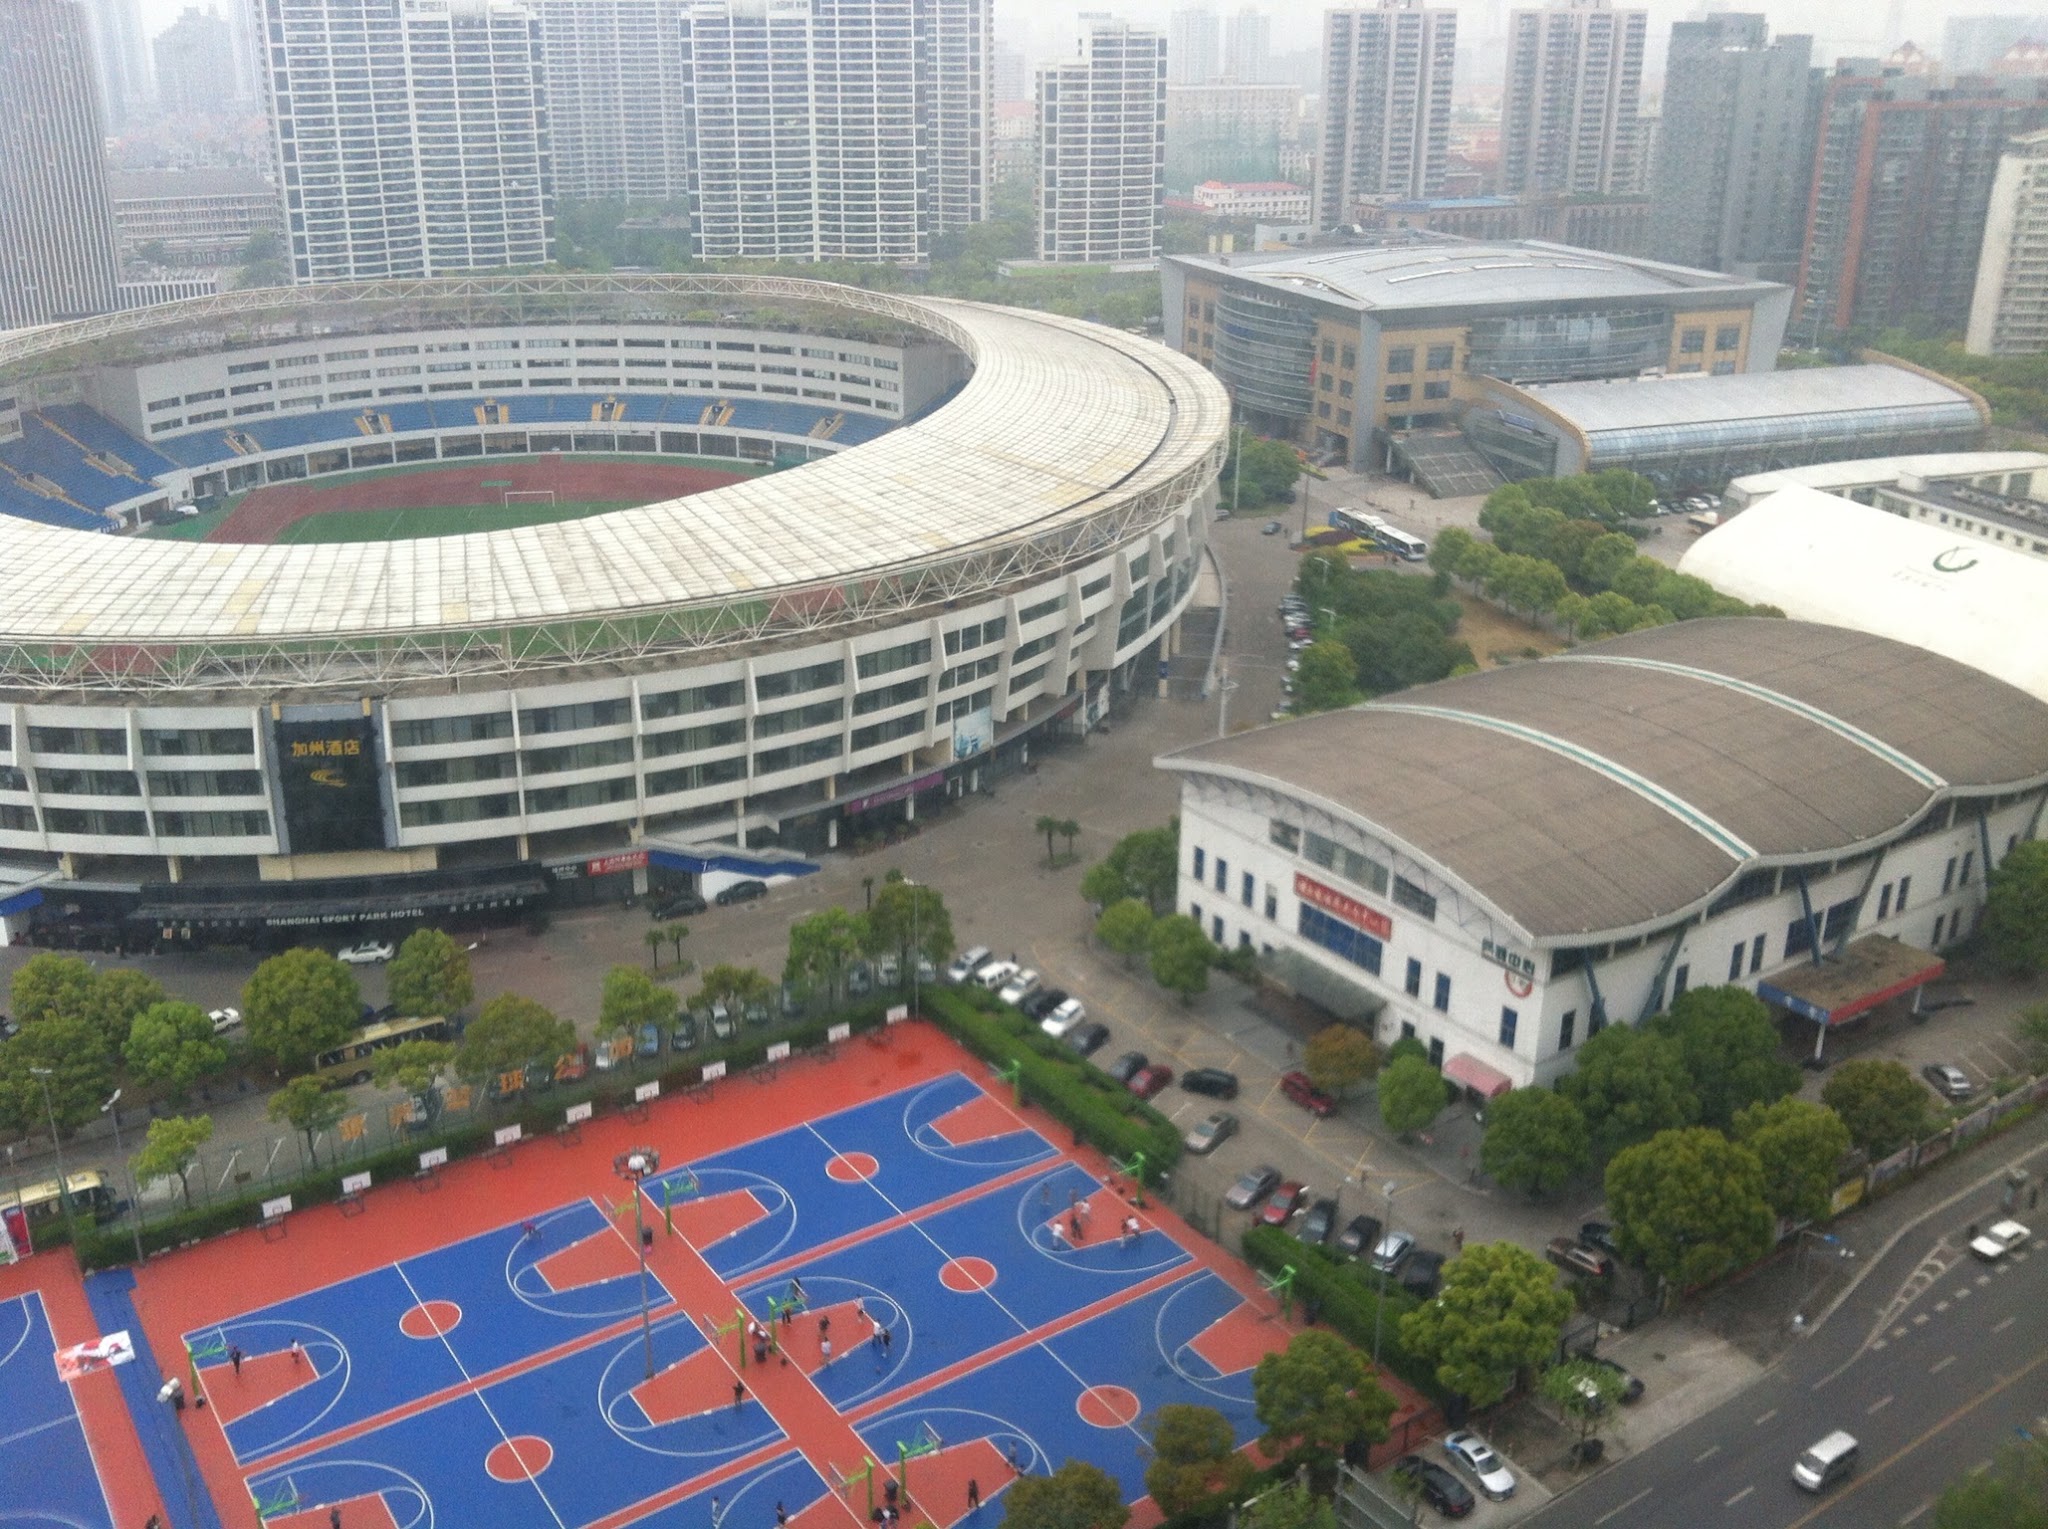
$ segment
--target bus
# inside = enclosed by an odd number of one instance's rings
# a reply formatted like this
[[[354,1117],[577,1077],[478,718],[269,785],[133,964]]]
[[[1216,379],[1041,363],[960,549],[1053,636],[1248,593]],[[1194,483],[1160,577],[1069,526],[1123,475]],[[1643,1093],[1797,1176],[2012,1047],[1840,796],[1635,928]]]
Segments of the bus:
[[[320,1054],[315,1059],[313,1071],[316,1075],[345,1083],[362,1083],[371,1079],[376,1053],[413,1040],[445,1041],[450,1038],[446,1019],[440,1016],[396,1018],[364,1026],[336,1048]]]
[[[0,1191],[0,1218],[19,1208],[30,1230],[62,1222],[64,1214],[57,1178]],[[88,1169],[68,1174],[66,1180],[74,1214],[88,1216],[96,1222],[111,1220],[118,1213],[118,1203],[112,1186],[103,1172]]]
[[[1428,553],[1428,545],[1423,539],[1382,522],[1374,534],[1374,539],[1383,550],[1404,560],[1414,562],[1424,561]]]
[[[1328,513],[1328,524],[1333,528],[1364,540],[1375,540],[1386,524],[1378,516],[1352,508],[1335,508]]]

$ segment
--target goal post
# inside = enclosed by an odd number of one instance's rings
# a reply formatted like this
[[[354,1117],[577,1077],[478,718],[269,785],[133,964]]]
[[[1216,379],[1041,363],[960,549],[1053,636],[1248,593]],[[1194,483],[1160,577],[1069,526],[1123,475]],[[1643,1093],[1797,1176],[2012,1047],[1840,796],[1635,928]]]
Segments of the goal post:
[[[556,491],[551,489],[519,490],[507,489],[502,491],[504,507],[508,508],[520,504],[536,504],[554,508],[557,504]]]

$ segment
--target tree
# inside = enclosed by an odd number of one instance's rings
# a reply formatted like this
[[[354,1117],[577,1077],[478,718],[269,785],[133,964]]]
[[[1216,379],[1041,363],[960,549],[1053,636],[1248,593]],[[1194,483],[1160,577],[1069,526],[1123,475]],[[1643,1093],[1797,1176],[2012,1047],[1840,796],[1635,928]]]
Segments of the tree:
[[[269,1119],[302,1131],[309,1157],[317,1167],[317,1137],[341,1119],[348,1107],[346,1096],[321,1077],[309,1074],[292,1078],[269,1097],[266,1113]]]
[[[98,974],[89,994],[86,1013],[105,1046],[110,1061],[120,1058],[136,1018],[151,1006],[166,1001],[167,995],[161,984],[143,972],[127,968],[116,968]]]
[[[1208,973],[1214,950],[1198,923],[1187,915],[1171,914],[1155,921],[1150,932],[1148,944],[1150,968],[1155,981],[1187,1003],[1208,988]]]
[[[1055,863],[1055,840],[1061,829],[1061,819],[1051,815],[1040,815],[1035,821],[1035,831],[1044,835],[1047,848],[1047,864],[1050,869]]]
[[[0,1047],[0,1127],[25,1135],[39,1135],[48,1129],[49,1117],[54,1114],[60,1134],[94,1118],[113,1085],[113,1069],[100,1044],[100,1035],[90,1019],[78,1014],[56,1014],[43,1017]]]
[[[153,1004],[136,1017],[123,1052],[130,1069],[146,1082],[166,1087],[174,1097],[182,1097],[199,1079],[219,1072],[229,1061],[229,1047],[216,1033],[207,1013],[192,1003],[169,1001]]]
[[[699,996],[700,1002],[707,1004],[723,1001],[731,1008],[743,1008],[749,1002],[763,1001],[774,992],[774,983],[757,969],[721,962],[704,972]]]
[[[1378,1065],[1378,1053],[1369,1035],[1354,1026],[1340,1023],[1326,1026],[1310,1037],[1303,1050],[1303,1065],[1312,1083],[1319,1089],[1332,1094],[1339,1094],[1374,1075]]]
[[[784,975],[786,981],[822,986],[835,1002],[840,994],[840,984],[846,967],[860,955],[865,938],[865,918],[838,907],[830,907],[792,923],[789,930],[789,952]]]
[[[1140,830],[1119,841],[1105,858],[1084,875],[1081,891],[1084,898],[1103,907],[1129,896],[1143,899],[1156,915],[1172,910],[1179,877],[1179,843],[1177,819],[1162,829]]]
[[[1586,1120],[1595,1157],[1603,1160],[1662,1131],[1693,1125],[1699,1107],[1676,1042],[1659,1032],[1612,1024],[1581,1045],[1577,1069],[1559,1081],[1557,1089],[1578,1106]]]
[[[1757,1260],[1772,1247],[1776,1220],[1766,1197],[1763,1169],[1755,1153],[1708,1127],[1667,1130],[1616,1155],[1606,1171],[1606,1197],[1621,1252],[1684,1289],[1696,1288]]]
[[[648,974],[635,966],[614,965],[607,972],[602,983],[598,1030],[599,1035],[632,1034],[648,1023],[665,1027],[674,1017],[678,1002],[675,992],[655,983]]]
[[[390,1001],[406,1016],[448,1016],[466,1008],[474,997],[474,984],[467,952],[459,942],[439,929],[421,928],[407,936],[387,970]]]
[[[2048,1067],[2048,1003],[2037,1003],[2022,1009],[2013,1022],[2012,1033],[2023,1049],[2029,1066],[2037,1073]]]
[[[1469,1245],[1445,1267],[1441,1294],[1400,1318],[1400,1338],[1407,1351],[1434,1362],[1437,1381],[1450,1391],[1466,1396],[1474,1407],[1487,1407],[1508,1394],[1521,1370],[1545,1362],[1556,1350],[1564,1324],[1574,1309],[1573,1296],[1556,1282],[1555,1273],[1543,1259],[1512,1243],[1497,1242]]]
[[[1404,1057],[1413,1057],[1424,1061],[1428,1061],[1428,1049],[1420,1039],[1412,1035],[1405,1034],[1396,1038],[1387,1049],[1381,1070]]]
[[[950,914],[938,889],[907,880],[892,872],[878,891],[866,916],[868,954],[894,953],[906,975],[917,958],[928,960],[936,967],[948,960],[955,946]]]
[[[1544,1372],[1539,1388],[1543,1396],[1557,1405],[1567,1418],[1575,1424],[1582,1442],[1589,1436],[1620,1398],[1627,1382],[1615,1370],[1582,1358],[1575,1358],[1553,1366]]]
[[[352,1032],[361,1010],[360,988],[347,967],[325,951],[301,947],[287,951],[261,963],[243,988],[242,1003],[250,1046],[271,1058],[282,1072],[303,1069],[315,1056],[340,1044]]]
[[[553,1062],[574,1048],[576,1041],[575,1027],[532,999],[508,992],[485,1002],[476,1018],[465,1027],[453,1062],[458,1076],[474,1083],[524,1067],[534,1061]]]
[[[2027,1435],[2003,1442],[1989,1469],[1975,1469],[1956,1478],[1936,1501],[1932,1529],[2048,1529],[2048,1443],[2036,1436]]]
[[[1991,958],[2011,976],[2033,976],[2048,967],[2048,841],[2031,840],[2017,845],[1991,873],[1987,883],[1987,899],[1979,927]]]
[[[1796,1221],[1819,1221],[1831,1214],[1833,1194],[1842,1160],[1851,1148],[1850,1132],[1837,1114],[1828,1107],[1792,1096],[1769,1103],[1756,1103],[1740,1111],[1734,1119],[1734,1136],[1756,1155],[1763,1170],[1766,1200],[1777,1215]]]
[[[1362,698],[1357,683],[1358,667],[1350,649],[1341,641],[1328,638],[1312,643],[1301,653],[1295,679],[1294,710],[1304,714],[1350,707]]]
[[[664,931],[656,925],[643,931],[642,939],[650,953],[650,970],[658,970],[659,962],[659,950],[665,942]]]
[[[1822,1090],[1822,1101],[1840,1117],[1853,1143],[1874,1159],[1882,1159],[1925,1134],[1929,1127],[1929,1096],[1905,1065],[1893,1061],[1870,1058],[1854,1058],[1837,1066]]]
[[[1654,1028],[1674,1040],[1698,1104],[1697,1121],[1727,1132],[1739,1111],[1753,1104],[1770,1102],[1798,1091],[1800,1069],[1779,1057],[1779,1038],[1767,1007],[1750,992],[1732,985],[1689,989],[1672,1004],[1669,1013],[1656,1022]]]
[[[379,1087],[390,1087],[395,1083],[411,1095],[432,1097],[435,1080],[453,1064],[457,1049],[453,1043],[416,1039],[376,1053],[372,1077]]]
[[[1253,1374],[1254,1411],[1265,1431],[1259,1446],[1271,1456],[1299,1456],[1323,1477],[1334,1472],[1337,1461],[1355,1446],[1385,1441],[1395,1400],[1377,1385],[1365,1356],[1342,1338],[1325,1330],[1312,1329],[1296,1334],[1284,1351],[1270,1352],[1260,1360]]]
[[[1448,1087],[1441,1075],[1427,1060],[1405,1056],[1391,1062],[1380,1071],[1377,1086],[1382,1117],[1387,1128],[1404,1137],[1428,1126],[1447,1104],[1449,1095]]]
[[[683,943],[689,937],[690,929],[686,924],[675,922],[663,927],[664,937],[671,947],[677,970],[675,975],[679,977],[694,969],[694,962],[685,960],[681,953]]]
[[[1005,1510],[1001,1529],[1123,1529],[1130,1515],[1116,1480],[1093,1464],[1071,1459],[1049,1476],[1024,1475],[1011,1483],[1005,1494]]]
[[[1122,956],[1127,969],[1136,955],[1149,949],[1155,919],[1149,907],[1141,898],[1125,897],[1107,907],[1096,922],[1095,935],[1106,947]]]
[[[1333,1504],[1296,1481],[1270,1489],[1242,1506],[1237,1516],[1238,1529],[1338,1529],[1338,1521]]]
[[[88,1011],[97,974],[82,957],[40,952],[30,957],[13,975],[10,991],[12,1017],[25,1028],[56,1015],[84,1016]]]
[[[1066,842],[1066,849],[1070,862],[1075,853],[1074,842],[1082,830],[1081,824],[1075,819],[1060,819],[1056,831]]]
[[[213,1136],[214,1124],[210,1116],[166,1117],[150,1121],[144,1146],[135,1154],[131,1166],[137,1181],[145,1183],[174,1176],[178,1178],[187,1209],[191,1208],[189,1173],[201,1149]]]
[[[1488,1106],[1480,1157],[1481,1166],[1489,1176],[1502,1185],[1538,1193],[1554,1192],[1586,1168],[1590,1159],[1590,1134],[1583,1113],[1570,1099],[1550,1089],[1534,1086],[1513,1090]]]
[[[1170,1403],[1159,1408],[1152,1422],[1152,1460],[1144,1476],[1147,1492],[1169,1519],[1191,1512],[1222,1495],[1240,1493],[1257,1473],[1249,1460],[1238,1452],[1232,1424],[1219,1411],[1209,1406]]]

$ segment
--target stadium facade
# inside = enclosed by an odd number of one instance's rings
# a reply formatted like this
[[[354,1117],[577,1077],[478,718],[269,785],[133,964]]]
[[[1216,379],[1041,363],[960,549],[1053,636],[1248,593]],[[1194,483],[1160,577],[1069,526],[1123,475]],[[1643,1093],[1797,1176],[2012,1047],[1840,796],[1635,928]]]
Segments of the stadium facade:
[[[763,875],[802,867],[802,856],[913,817],[1149,688],[1196,580],[1226,434],[1228,398],[1195,364],[1136,336],[1042,314],[884,295],[782,277],[530,275],[243,292],[0,339],[0,394],[16,401],[0,440],[0,833],[0,912],[13,936],[39,924],[145,939],[242,939],[314,925],[486,914],[661,876]],[[559,450],[782,468],[692,497],[570,521],[422,541],[246,546],[89,533],[175,511],[178,500],[414,462],[516,460]]]

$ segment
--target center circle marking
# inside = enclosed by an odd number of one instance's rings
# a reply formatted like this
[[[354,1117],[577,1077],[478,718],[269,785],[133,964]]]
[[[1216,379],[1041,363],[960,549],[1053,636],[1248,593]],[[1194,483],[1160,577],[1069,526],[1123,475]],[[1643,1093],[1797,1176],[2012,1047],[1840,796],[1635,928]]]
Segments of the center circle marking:
[[[873,1155],[863,1152],[836,1153],[826,1164],[826,1172],[829,1178],[844,1183],[863,1182],[873,1178],[879,1167],[878,1161]]]
[[[503,1440],[491,1448],[485,1462],[487,1472],[493,1480],[505,1483],[517,1483],[542,1474],[552,1462],[554,1451],[546,1440],[536,1436],[526,1435]]]
[[[403,1335],[416,1340],[434,1339],[453,1331],[462,1321],[462,1308],[455,1302],[436,1299],[421,1302],[403,1313],[399,1320],[399,1326]]]
[[[951,1259],[941,1269],[939,1277],[943,1287],[956,1292],[969,1293],[988,1289],[995,1283],[997,1276],[996,1266],[988,1260],[971,1256]]]
[[[1129,1388],[1113,1385],[1097,1385],[1085,1389],[1076,1399],[1076,1411],[1083,1421],[1100,1430],[1126,1426],[1137,1418],[1141,1409],[1139,1398]]]

